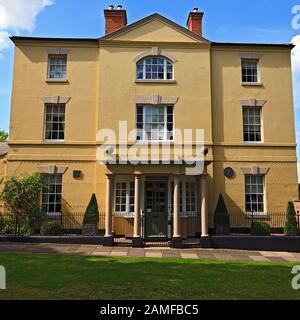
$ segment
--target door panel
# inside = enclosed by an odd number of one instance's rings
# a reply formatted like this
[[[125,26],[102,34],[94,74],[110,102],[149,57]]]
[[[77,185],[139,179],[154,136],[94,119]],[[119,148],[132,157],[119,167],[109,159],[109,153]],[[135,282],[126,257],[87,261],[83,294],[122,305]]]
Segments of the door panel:
[[[167,182],[163,181],[155,181],[151,182],[147,181],[145,184],[145,198],[145,238],[168,238],[168,200],[167,196],[168,192],[168,186]]]

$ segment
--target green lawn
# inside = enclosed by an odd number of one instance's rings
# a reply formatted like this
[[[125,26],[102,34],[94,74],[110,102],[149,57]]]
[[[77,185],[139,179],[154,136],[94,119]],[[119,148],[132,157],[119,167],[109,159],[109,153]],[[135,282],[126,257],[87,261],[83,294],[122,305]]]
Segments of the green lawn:
[[[5,254],[0,253],[0,265],[6,266],[7,276],[7,290],[0,292],[0,300],[5,299],[123,299],[244,299],[300,299],[300,291],[294,291],[291,287],[291,269],[294,264],[284,263],[228,262],[191,260],[165,259],[86,257],[58,255],[16,254],[15,253]]]

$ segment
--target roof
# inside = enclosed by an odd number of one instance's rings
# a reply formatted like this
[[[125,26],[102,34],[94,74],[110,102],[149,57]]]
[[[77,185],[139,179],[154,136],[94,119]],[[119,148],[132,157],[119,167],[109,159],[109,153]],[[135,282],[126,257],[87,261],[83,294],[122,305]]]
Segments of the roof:
[[[111,40],[116,37],[137,28],[142,25],[154,20],[158,20],[166,24],[184,34],[200,42],[211,43],[211,45],[215,47],[220,46],[251,46],[262,47],[287,48],[292,49],[296,46],[290,43],[281,44],[277,43],[239,43],[217,42],[211,42],[203,37],[196,34],[188,29],[157,13],[148,16],[124,27],[120,29],[105,35],[99,38],[69,38],[35,37],[31,37],[13,36],[9,38],[14,42],[18,40],[27,41],[48,41],[75,42],[92,42],[97,43],[102,40]]]
[[[239,43],[221,42],[212,42],[212,46],[248,46],[267,47],[278,47],[294,49],[295,45],[291,43]]]
[[[11,41],[15,43],[15,41],[19,40],[32,41],[53,41],[72,42],[76,41],[84,42],[94,42],[98,43],[98,39],[96,38],[57,38],[51,37],[53,38],[45,37],[29,37],[17,36],[13,36],[9,38],[11,39]]]
[[[186,28],[185,28],[169,19],[157,13],[148,16],[133,23],[126,26],[125,27],[110,33],[100,38],[99,40],[109,40],[115,37],[126,33],[134,29],[138,28],[138,27],[154,20],[156,20],[160,21],[182,33],[183,33],[193,39],[203,42],[210,43],[210,41],[200,36]]]
[[[0,156],[5,155],[8,151],[8,143],[6,142],[0,142]]]

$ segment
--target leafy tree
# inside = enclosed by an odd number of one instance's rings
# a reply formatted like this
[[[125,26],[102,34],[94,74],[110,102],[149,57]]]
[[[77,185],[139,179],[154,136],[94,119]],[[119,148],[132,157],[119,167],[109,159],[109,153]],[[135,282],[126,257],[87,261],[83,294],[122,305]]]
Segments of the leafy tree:
[[[295,205],[291,202],[288,203],[286,222],[285,227],[285,235],[288,236],[296,236],[298,233],[297,223],[296,214],[294,206]]]
[[[230,231],[230,217],[224,200],[222,194],[220,194],[216,208],[215,213],[215,224],[217,229],[222,229],[219,231],[217,230],[217,233],[228,234]],[[221,228],[219,227],[222,226]]]
[[[2,141],[6,141],[8,137],[8,133],[6,131],[2,130],[0,130],[0,143]]]
[[[44,181],[42,175],[39,173],[35,173],[31,175],[24,177],[11,177],[6,180],[3,190],[0,194],[0,198],[4,203],[10,213],[16,216],[27,215],[36,213],[36,209],[38,205],[40,193],[42,188],[45,187]]]
[[[97,195],[93,194],[88,206],[86,210],[83,222],[84,224],[89,223],[98,223],[99,221],[99,214],[97,201],[96,196]]]

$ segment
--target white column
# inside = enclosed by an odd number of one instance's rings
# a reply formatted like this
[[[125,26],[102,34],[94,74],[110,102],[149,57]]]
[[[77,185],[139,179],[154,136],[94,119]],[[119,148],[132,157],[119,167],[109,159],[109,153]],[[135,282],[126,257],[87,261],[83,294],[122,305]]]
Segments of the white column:
[[[179,238],[181,237],[180,232],[180,181],[179,176],[175,176],[174,181],[174,206],[173,229],[173,238]]]
[[[135,194],[134,201],[134,232],[133,237],[136,238],[141,238],[141,177],[140,175],[136,175],[135,178],[135,189],[134,196]]]
[[[105,237],[112,237],[112,225],[113,205],[114,185],[114,176],[110,174],[107,175],[106,186],[106,207],[105,226]]]
[[[200,198],[201,218],[201,236],[204,237],[208,236],[208,198],[207,179],[207,174],[205,171],[200,177]]]

